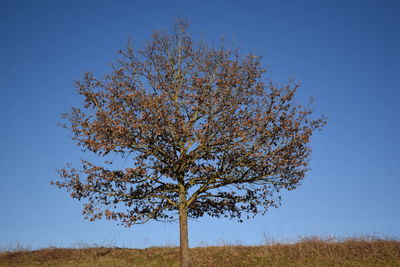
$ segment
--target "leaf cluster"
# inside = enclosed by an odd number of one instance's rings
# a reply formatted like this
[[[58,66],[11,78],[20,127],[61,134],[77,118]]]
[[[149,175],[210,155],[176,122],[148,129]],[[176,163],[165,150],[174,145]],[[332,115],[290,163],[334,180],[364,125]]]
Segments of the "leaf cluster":
[[[232,50],[225,47],[214,48],[201,41],[196,42],[188,32],[188,25],[180,20],[171,33],[155,32],[141,50],[136,51],[130,43],[120,54],[110,73],[98,80],[92,73],[86,73],[76,86],[84,104],[65,114],[65,127],[69,129],[78,145],[103,157],[110,153],[129,157],[129,168],[114,170],[84,160],[80,168],[67,167],[59,170],[60,178],[55,184],[71,191],[71,196],[78,199],[87,199],[84,210],[88,219],[95,220],[103,217],[119,221],[128,226],[135,223],[142,223],[151,219],[163,221],[174,220],[176,212],[182,205],[186,207],[190,218],[197,218],[206,214],[217,217],[222,216],[241,219],[243,213],[253,215],[267,211],[270,206],[279,206],[279,189],[295,189],[307,173],[310,153],[309,143],[311,135],[326,123],[325,118],[311,119],[312,110],[296,103],[294,99],[298,86],[294,84],[278,87],[263,78],[262,58],[251,54],[242,57],[237,50]],[[184,201],[178,197],[181,191],[185,196]]]

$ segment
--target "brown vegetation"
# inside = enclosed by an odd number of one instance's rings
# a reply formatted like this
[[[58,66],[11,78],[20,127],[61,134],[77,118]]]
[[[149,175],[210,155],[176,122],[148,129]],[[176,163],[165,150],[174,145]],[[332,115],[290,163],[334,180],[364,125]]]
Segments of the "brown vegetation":
[[[194,248],[190,250],[192,266],[400,266],[400,242],[392,240],[369,240],[351,239],[340,242],[325,241],[320,239],[309,239],[293,244],[276,244],[261,246],[236,246],[202,247]],[[0,266],[179,266],[179,248],[173,247],[156,247],[144,249],[99,248],[68,249],[60,248],[44,249],[33,251],[16,251],[4,252],[0,254]]]

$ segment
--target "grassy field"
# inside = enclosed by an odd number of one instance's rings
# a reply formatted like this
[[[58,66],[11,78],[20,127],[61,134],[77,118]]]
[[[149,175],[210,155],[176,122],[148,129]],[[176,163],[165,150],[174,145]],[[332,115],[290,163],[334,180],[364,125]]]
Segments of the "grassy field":
[[[294,244],[275,244],[260,246],[226,246],[194,248],[190,249],[192,266],[301,266],[400,266],[400,241],[388,240],[349,239],[344,241],[330,241],[318,239],[307,239]],[[179,266],[179,248],[173,247],[155,247],[144,249],[110,248],[97,247],[76,249],[56,248],[43,249],[31,251],[26,250],[14,251],[8,251],[0,253],[0,266],[125,266],[138,266],[142,267],[149,266]]]

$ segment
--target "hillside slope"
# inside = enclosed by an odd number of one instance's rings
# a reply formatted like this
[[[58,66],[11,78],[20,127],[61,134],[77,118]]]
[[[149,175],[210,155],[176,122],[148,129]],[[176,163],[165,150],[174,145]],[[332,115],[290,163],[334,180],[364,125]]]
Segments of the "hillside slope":
[[[332,242],[315,239],[311,239],[292,244],[276,244],[261,246],[235,246],[201,247],[190,249],[193,266],[312,266],[400,266],[400,242],[391,240],[359,240],[353,239],[340,242]],[[53,248],[30,251],[12,251],[0,253],[0,266],[125,266],[179,266],[179,248],[171,247],[156,247],[145,249],[108,248],[99,247],[97,248],[69,249],[61,248]]]

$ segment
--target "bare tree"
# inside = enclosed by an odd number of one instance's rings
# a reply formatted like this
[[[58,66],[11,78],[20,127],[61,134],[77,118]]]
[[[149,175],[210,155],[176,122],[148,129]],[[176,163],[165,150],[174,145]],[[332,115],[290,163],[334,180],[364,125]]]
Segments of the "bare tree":
[[[77,144],[85,150],[92,151],[105,160],[110,153],[126,157],[129,168],[113,169],[111,164],[98,165],[84,160],[79,168],[69,166],[59,170],[60,178],[55,184],[70,191],[73,198],[86,200],[83,212],[86,219],[93,220],[104,218],[118,221],[127,226],[146,222],[150,220],[165,221],[174,221],[179,213],[181,266],[189,266],[188,233],[187,218],[197,218],[207,214],[213,217],[223,216],[242,220],[244,214],[249,215],[264,214],[271,206],[276,208],[280,204],[279,189],[293,190],[298,186],[306,174],[310,153],[309,142],[312,134],[327,122],[323,117],[311,119],[312,110],[295,103],[294,98],[298,86],[294,84],[278,87],[263,78],[264,70],[261,63],[261,58],[253,55],[240,56],[238,52],[224,47],[214,48],[201,41],[195,42],[188,32],[188,24],[184,21],[177,21],[172,32],[155,32],[142,50],[136,51],[129,43],[126,49],[120,51],[120,56],[110,73],[99,79],[89,72],[75,84],[85,104],[64,114],[66,128],[70,129]]]

